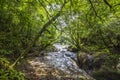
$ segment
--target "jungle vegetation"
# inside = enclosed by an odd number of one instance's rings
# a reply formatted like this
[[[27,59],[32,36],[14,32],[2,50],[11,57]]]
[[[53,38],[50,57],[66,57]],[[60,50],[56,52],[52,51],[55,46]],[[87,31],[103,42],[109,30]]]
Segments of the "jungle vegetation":
[[[58,42],[71,45],[71,48],[76,51],[85,51],[89,53],[93,53],[96,57],[97,56],[101,54],[104,53],[108,54],[107,57],[105,64],[104,62],[104,67],[107,67],[107,73],[109,68],[114,70],[114,72],[119,73],[116,67],[119,62],[120,50],[120,0],[0,0],[0,80],[24,80],[24,74],[16,69],[17,64],[22,64],[21,61],[26,58],[27,58],[29,54],[31,54],[34,49],[36,47],[39,52],[45,51],[49,51],[54,43]],[[98,76],[103,73],[99,72],[98,72],[93,74],[97,80],[101,80]],[[32,54],[33,55],[37,55],[37,52],[36,54]]]

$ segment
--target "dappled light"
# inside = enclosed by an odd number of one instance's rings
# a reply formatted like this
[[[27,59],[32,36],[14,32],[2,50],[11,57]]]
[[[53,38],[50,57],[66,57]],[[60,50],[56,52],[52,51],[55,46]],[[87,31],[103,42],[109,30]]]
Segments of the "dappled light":
[[[0,0],[0,80],[120,80],[120,0]]]

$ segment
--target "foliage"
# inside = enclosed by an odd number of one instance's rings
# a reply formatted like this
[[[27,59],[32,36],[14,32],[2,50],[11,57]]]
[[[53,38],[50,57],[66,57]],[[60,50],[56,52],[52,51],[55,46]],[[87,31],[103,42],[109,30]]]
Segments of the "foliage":
[[[105,68],[103,69],[102,69],[98,71],[92,73],[92,76],[97,80],[119,80],[120,76],[120,72],[117,71],[109,68]]]
[[[49,10],[48,6],[52,8],[53,8],[52,3],[55,3],[54,1],[52,2],[52,0],[50,5],[48,0],[48,2],[40,0],[21,0],[19,1],[15,0],[7,1],[1,0],[0,5],[1,6],[0,9],[1,14],[0,15],[0,55],[3,55],[13,60],[16,60],[21,54],[21,53],[25,52],[26,49],[27,51],[27,53],[31,50],[26,48],[28,48],[33,45],[33,46],[37,44],[38,45],[39,45],[41,50],[45,49],[49,46],[51,46],[53,42],[57,40],[56,27],[53,25],[49,25],[52,23],[52,19],[50,23],[49,20],[49,19],[53,17],[54,20],[56,18],[52,16],[57,12],[59,11],[55,11],[51,9]],[[45,28],[44,30],[44,26],[46,26],[51,26],[47,29]],[[49,13],[47,13],[47,9],[48,9]],[[60,4],[64,2],[59,3]],[[45,22],[48,21],[48,23]],[[26,53],[25,55],[27,55]]]
[[[12,66],[15,66],[17,62],[19,62],[21,58],[24,58],[24,56],[28,55],[32,48],[36,46],[39,46],[39,51],[47,50],[51,47],[54,42],[59,42],[72,45],[73,49],[78,51],[97,52],[101,51],[104,52],[112,53],[112,55],[108,57],[107,61],[106,61],[105,65],[111,65],[110,67],[114,65],[115,66],[118,62],[119,55],[120,51],[120,0],[58,0],[60,1],[54,0],[9,0],[11,1],[5,0],[1,0],[0,3],[0,56],[4,56],[1,60],[0,65],[9,66],[10,66],[11,62],[13,62]],[[0,72],[2,72],[0,74],[3,74],[3,78],[7,75],[12,75],[16,77],[16,74],[20,75],[22,74],[16,71],[17,70],[12,70],[12,71],[8,68],[2,67]],[[5,73],[2,71],[5,70]],[[10,77],[13,79],[15,78]],[[4,63],[5,60],[5,65]],[[114,63],[116,64],[111,64]],[[6,73],[8,72],[9,74]]]
[[[19,80],[23,80],[22,74],[16,70],[14,69],[11,70],[11,68],[15,66],[20,59],[27,55],[33,46],[38,45],[39,45],[41,50],[39,51],[45,50],[47,47],[52,45],[55,40],[56,42],[57,36],[56,32],[56,27],[53,25],[49,25],[59,17],[61,12],[60,12],[62,8],[62,3],[63,5],[64,1],[57,3],[54,1],[48,0],[50,1],[38,0],[9,0],[11,1],[5,0],[1,0],[0,3],[0,56],[4,56],[1,61],[0,65],[2,65],[0,71],[1,79],[4,80],[12,80],[16,79]],[[52,9],[52,8],[56,8],[51,4],[53,4],[57,5],[58,4],[60,5],[60,9]],[[5,60],[6,62],[4,65],[4,58],[10,60]],[[11,62],[13,62],[13,65],[11,66]],[[50,9],[46,7],[50,7],[51,9]],[[8,61],[10,64],[7,64]],[[7,65],[7,68],[4,66]],[[51,26],[48,28],[46,27]],[[10,68],[8,67],[9,65],[10,67]],[[48,12],[49,10],[49,14]]]
[[[112,69],[112,68],[115,69],[116,69],[117,66],[119,62],[119,58],[120,56],[115,54],[116,55],[111,55],[107,56],[106,60],[104,64],[106,66]]]
[[[0,80],[24,80],[24,74],[19,71],[15,70],[16,69],[11,69],[9,68],[10,64],[8,60],[6,58],[2,57],[0,57]]]
[[[90,50],[93,51],[97,51],[102,50],[106,52],[117,53],[119,53],[119,45],[120,41],[118,37],[119,37],[119,33],[120,34],[118,30],[120,30],[119,21],[119,19],[120,15],[118,14],[120,10],[120,8],[119,6],[115,7],[111,7],[113,8],[110,10],[108,5],[106,5],[106,2],[100,0],[96,1],[88,0],[89,1],[84,1],[79,4],[79,5],[77,4],[76,5],[72,7],[71,12],[73,12],[74,11],[76,6],[80,6],[79,8],[77,8],[76,13],[72,13],[74,14],[70,17],[73,17],[71,21],[69,19],[69,22],[66,21],[66,23],[70,23],[67,25],[69,26],[65,28],[66,32],[66,35],[70,36],[68,38],[71,43],[72,44],[76,46],[79,50],[84,49]],[[119,2],[119,0],[115,2],[113,0],[109,2],[113,5],[120,3]],[[82,6],[80,5],[84,5],[85,6]],[[73,4],[75,4],[74,1]],[[80,2],[76,2],[78,3]]]

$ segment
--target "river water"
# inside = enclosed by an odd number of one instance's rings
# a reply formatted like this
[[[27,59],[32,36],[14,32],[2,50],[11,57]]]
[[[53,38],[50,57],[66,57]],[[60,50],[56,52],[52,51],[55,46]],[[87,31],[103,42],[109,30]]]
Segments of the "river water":
[[[58,43],[53,45],[57,50],[57,52],[52,52],[48,53],[48,55],[46,57],[49,62],[49,64],[58,69],[68,74],[76,74],[77,75],[78,74],[79,76],[79,73],[83,75],[88,78],[90,78],[90,76],[88,76],[88,75],[84,70],[80,69],[76,63],[77,59],[77,57],[76,53],[68,51],[67,48],[68,50],[69,45],[62,45]],[[74,76],[76,75],[71,75]]]
[[[57,50],[56,52],[48,52],[47,55],[46,55],[43,57],[37,57],[34,59],[30,61],[29,62],[35,70],[36,71],[36,75],[37,74],[41,75],[37,72],[39,72],[45,73],[40,70],[45,69],[42,67],[45,67],[49,65],[51,68],[54,68],[63,72],[66,74],[67,74],[71,77],[83,77],[83,75],[86,79],[84,80],[91,80],[91,78],[84,70],[80,69],[76,63],[77,57],[76,53],[75,53],[68,51],[67,50],[67,49],[69,45],[62,45],[58,43],[53,45]],[[44,72],[46,72],[50,69],[46,69],[48,70]],[[46,74],[48,74],[47,72]]]

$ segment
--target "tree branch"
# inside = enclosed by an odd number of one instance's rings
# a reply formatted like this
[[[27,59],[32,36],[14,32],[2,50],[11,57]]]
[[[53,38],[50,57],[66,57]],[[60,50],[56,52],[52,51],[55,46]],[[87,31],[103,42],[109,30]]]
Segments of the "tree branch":
[[[95,9],[93,4],[92,4],[91,0],[89,0],[89,1],[94,12],[96,16],[98,16],[97,13],[97,11]]]
[[[104,0],[104,2],[108,7],[109,5],[110,10],[112,8],[112,4],[111,6],[110,3],[106,0]]]
[[[17,63],[20,59],[24,57],[24,55],[25,55],[30,51],[32,47],[36,42],[39,38],[40,36],[41,38],[42,33],[46,30],[47,26],[48,28],[50,24],[51,26],[52,22],[53,22],[59,17],[62,11],[62,9],[65,5],[67,2],[66,2],[61,6],[61,10],[47,22],[44,24],[42,28],[35,37],[34,39],[29,45],[21,54],[16,60],[10,67],[12,69]]]
[[[113,7],[118,6],[120,6],[120,3],[113,5]]]

